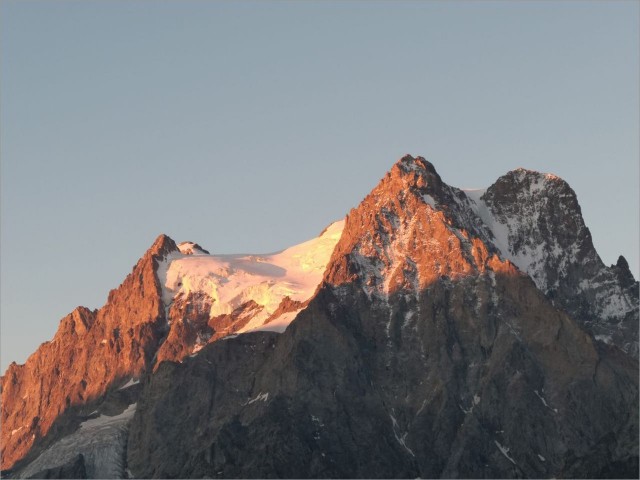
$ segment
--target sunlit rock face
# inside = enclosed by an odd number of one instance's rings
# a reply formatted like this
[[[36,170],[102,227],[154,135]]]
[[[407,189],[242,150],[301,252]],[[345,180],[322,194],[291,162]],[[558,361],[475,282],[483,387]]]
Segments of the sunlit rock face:
[[[2,469],[8,468],[27,454],[34,444],[47,435],[56,419],[70,408],[91,402],[101,397],[113,386],[125,378],[139,377],[149,369],[166,330],[165,309],[161,299],[161,288],[156,273],[158,261],[177,248],[174,242],[162,234],[135,266],[120,287],[110,292],[107,303],[95,312],[80,306],[61,321],[57,332],[52,340],[41,345],[24,365],[11,364],[2,379],[1,431]]]
[[[595,252],[572,190],[558,177],[520,169],[508,173],[486,190],[466,191],[447,185],[425,158],[404,156],[344,221],[333,223],[315,239],[271,255],[212,255],[193,241],[177,244],[162,235],[102,310],[79,309],[63,321],[54,341],[41,347],[24,366],[12,366],[3,378],[3,468],[13,465],[12,476],[207,477],[379,477],[392,478],[638,477],[638,389],[637,338],[638,286],[623,258],[613,267],[604,266]],[[29,427],[30,441],[24,441],[22,424],[35,416],[48,419],[48,428]],[[68,407],[62,395],[87,390],[90,394],[70,397]],[[66,379],[58,391],[53,384],[62,376]],[[35,386],[40,375],[48,376],[40,388]]]
[[[491,234],[475,214],[463,192],[444,184],[431,164],[424,159],[407,156],[400,160],[356,209],[352,210],[347,217],[344,232],[333,254],[326,277],[326,282],[337,285],[358,280],[369,297],[385,298],[398,289],[420,291],[444,276],[453,280],[490,271],[498,271],[516,275],[516,268],[499,257],[499,252],[491,242]]]

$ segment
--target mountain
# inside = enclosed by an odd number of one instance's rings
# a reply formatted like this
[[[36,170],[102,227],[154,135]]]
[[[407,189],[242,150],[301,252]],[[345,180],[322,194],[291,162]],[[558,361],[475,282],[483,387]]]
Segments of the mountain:
[[[601,341],[613,343],[638,359],[638,283],[633,279],[626,260],[621,256],[615,266],[605,267],[594,248],[589,230],[584,223],[575,193],[564,180],[552,175],[518,169],[502,177],[486,191],[469,192],[478,213],[491,230],[502,255],[510,260],[533,279],[537,286],[553,304],[564,310],[580,322]]]
[[[615,266],[605,267],[595,251],[574,192],[558,177],[520,169],[508,173],[484,191],[464,191],[445,184],[428,161],[405,155],[344,221],[333,223],[316,239],[271,255],[211,255],[193,241],[178,244],[161,235],[99,311],[79,308],[63,320],[52,342],[43,344],[22,366],[12,364],[2,378],[2,467],[15,477],[318,477],[589,477],[638,477],[638,285],[622,257]]]
[[[113,390],[152,371],[164,360],[180,360],[195,353],[209,342],[240,332],[259,330],[283,331],[312,295],[319,282],[342,228],[343,222],[335,222],[317,238],[272,255],[232,255],[212,256],[195,243],[185,241],[179,245],[165,235],[159,236],[120,287],[110,293],[106,305],[95,312],[80,306],[62,320],[53,341],[42,344],[24,365],[11,364],[2,379],[2,468],[6,469],[31,450],[32,446],[48,434],[63,413],[79,414],[79,419],[95,410],[94,406]]]

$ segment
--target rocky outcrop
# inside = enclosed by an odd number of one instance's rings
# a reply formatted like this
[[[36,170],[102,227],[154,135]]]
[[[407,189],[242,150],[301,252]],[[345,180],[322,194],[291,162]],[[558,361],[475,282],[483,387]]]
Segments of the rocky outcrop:
[[[231,313],[213,316],[209,321],[208,325],[212,332],[210,342],[223,338],[229,335],[233,335],[247,325],[250,320],[263,311],[264,307],[252,300],[250,300],[236,307]]]
[[[96,312],[80,307],[63,319],[53,340],[42,344],[24,365],[11,364],[2,379],[2,469],[8,468],[27,453],[37,440],[45,436],[56,419],[70,407],[90,402],[102,396],[115,383],[125,378],[138,377],[149,370],[158,347],[166,331],[165,309],[160,296],[160,287],[156,275],[157,262],[178,247],[169,237],[161,235],[135,266],[119,288],[110,292],[106,305]]]
[[[280,303],[277,309],[265,320],[265,324],[268,324],[275,320],[284,314],[297,311],[305,307],[308,302],[304,302],[293,300],[288,296],[285,296]]]
[[[194,292],[184,297],[180,296],[173,301],[169,308],[169,332],[166,339],[158,350],[155,368],[157,369],[162,362],[167,361],[181,362],[187,356],[195,354],[206,345],[228,336],[233,335],[247,325],[249,321],[262,311],[264,307],[251,300],[242,304],[229,313],[210,317],[210,311],[213,300],[207,294],[200,292]]]
[[[163,361],[180,361],[185,357],[194,353],[211,339],[212,331],[208,324],[209,320],[209,313],[212,302],[212,298],[202,292],[192,292],[187,295],[176,298],[168,309],[169,333],[157,352],[156,367]]]

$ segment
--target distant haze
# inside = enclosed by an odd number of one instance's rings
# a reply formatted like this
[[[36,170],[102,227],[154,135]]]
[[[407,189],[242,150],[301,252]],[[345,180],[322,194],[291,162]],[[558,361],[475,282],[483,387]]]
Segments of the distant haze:
[[[353,208],[404,153],[423,156],[432,162],[445,182],[462,188],[487,187],[503,174],[520,166],[559,175],[575,189],[598,252],[607,265],[623,253],[638,278],[639,40],[638,2],[123,2],[1,2],[0,7],[1,300],[1,371],[12,361],[24,362],[41,342],[51,339],[61,318],[78,305],[99,308],[161,232],[178,241],[193,240],[212,253],[272,252],[314,237]]]

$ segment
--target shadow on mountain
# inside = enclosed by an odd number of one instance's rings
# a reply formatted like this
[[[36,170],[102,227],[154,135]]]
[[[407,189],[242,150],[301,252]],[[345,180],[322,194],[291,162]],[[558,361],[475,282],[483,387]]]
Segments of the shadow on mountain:
[[[527,477],[638,478],[638,364],[617,348],[598,343],[566,315],[552,307],[527,277],[487,273],[452,281],[443,277],[419,293],[401,290],[388,297],[369,297],[357,284],[325,285],[284,334],[256,333],[214,343],[180,364],[164,362],[146,385],[128,436],[128,467],[138,477],[353,478],[523,478]]]

